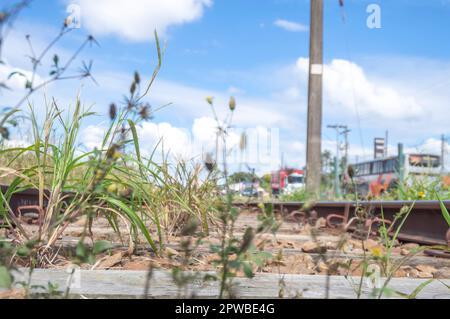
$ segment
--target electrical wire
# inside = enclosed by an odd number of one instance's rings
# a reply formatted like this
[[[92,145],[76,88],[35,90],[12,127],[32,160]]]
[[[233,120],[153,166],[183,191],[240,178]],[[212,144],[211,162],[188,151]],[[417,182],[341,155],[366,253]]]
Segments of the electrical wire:
[[[349,72],[351,79],[352,92],[353,102],[353,106],[355,111],[357,122],[358,131],[362,152],[364,158],[366,156],[365,151],[364,140],[361,125],[361,118],[360,113],[359,106],[357,102],[355,86],[352,66],[353,60],[351,54],[349,42],[349,32],[347,29],[347,14],[345,8],[344,1],[339,0],[339,4],[341,9],[341,18],[344,28],[344,35],[345,40],[344,40],[348,58],[349,64]]]

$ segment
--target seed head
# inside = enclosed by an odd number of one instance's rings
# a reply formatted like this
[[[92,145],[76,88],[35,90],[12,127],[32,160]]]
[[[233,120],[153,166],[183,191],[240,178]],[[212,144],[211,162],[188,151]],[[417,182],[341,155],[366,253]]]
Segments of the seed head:
[[[148,120],[151,119],[151,111],[150,113],[151,106],[148,104],[146,104],[142,106],[139,112],[140,117],[144,120]]]
[[[347,169],[348,176],[351,178],[353,178],[355,173],[354,169],[352,165],[349,165]]]
[[[247,251],[247,250],[252,242],[254,237],[253,230],[251,227],[248,227],[245,232],[243,236],[243,239],[241,244],[240,251],[241,253]]]
[[[9,132],[8,128],[4,127],[0,127],[0,135],[1,135],[3,139],[8,140],[10,135]]]
[[[117,115],[117,108],[115,104],[113,103],[111,103],[109,109],[109,114],[110,118],[112,121],[115,120],[115,119]]]
[[[208,104],[212,105],[213,103],[214,97],[213,96],[210,96],[206,97],[206,100]]]
[[[136,82],[133,81],[130,88],[130,92],[133,96],[134,95],[136,88]]]
[[[213,171],[215,164],[215,162],[211,154],[212,153],[207,153],[205,157],[205,165],[208,171],[211,172]]]
[[[113,144],[108,150],[106,153],[107,160],[108,159],[114,159],[116,156],[116,154],[118,151],[119,146],[117,144]]]
[[[134,81],[136,84],[140,84],[140,76],[138,72],[136,71],[134,74]]]
[[[229,107],[231,111],[234,111],[236,107],[236,101],[234,97],[232,97],[234,96],[230,97],[229,103]]]

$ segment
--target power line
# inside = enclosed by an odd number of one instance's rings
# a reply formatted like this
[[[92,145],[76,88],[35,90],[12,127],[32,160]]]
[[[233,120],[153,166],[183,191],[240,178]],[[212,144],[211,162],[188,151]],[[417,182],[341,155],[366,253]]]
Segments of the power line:
[[[356,93],[355,86],[354,82],[353,69],[351,64],[349,64],[349,73],[351,77],[352,94],[353,100],[353,105],[355,112],[357,121],[357,125],[363,156],[364,157],[366,156],[363,135],[361,125],[361,120],[359,108],[356,97]],[[344,1],[339,1],[341,12],[342,22],[344,26],[344,34],[345,32],[344,40],[348,58],[349,63],[354,63],[350,52],[349,37],[349,33],[347,29],[347,16],[344,4]]]

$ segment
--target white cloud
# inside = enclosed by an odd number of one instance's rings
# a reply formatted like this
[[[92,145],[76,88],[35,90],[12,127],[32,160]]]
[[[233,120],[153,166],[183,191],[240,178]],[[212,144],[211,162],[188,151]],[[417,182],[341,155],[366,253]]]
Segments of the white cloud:
[[[141,151],[144,157],[149,157],[153,152],[156,160],[161,160],[163,152],[165,156],[169,155],[169,160],[200,160],[205,153],[215,151],[216,139],[216,121],[208,116],[194,119],[191,130],[182,127],[178,127],[166,122],[157,123],[151,122],[145,122],[137,127],[138,134]],[[90,125],[82,130],[80,142],[89,150],[100,147],[104,135],[106,131],[106,127],[102,125]],[[227,138],[227,149],[230,150],[236,146],[239,142],[239,135],[234,132],[230,132]]]
[[[429,154],[440,155],[441,153],[442,142],[440,139],[432,138],[428,138],[422,143],[416,146],[408,147],[404,150],[408,153],[425,153]],[[444,149],[447,153],[449,149],[449,145],[447,141],[444,145]]]
[[[157,30],[163,36],[170,26],[192,22],[202,17],[205,8],[212,5],[212,0],[136,0],[132,1],[126,0],[79,0],[75,2],[81,6],[81,25],[89,30],[95,35],[117,35],[128,40],[135,41],[146,41],[153,38],[153,30]]]
[[[394,119],[418,119],[424,115],[424,108],[413,96],[403,94],[391,87],[380,82],[372,82],[366,75],[362,67],[347,60],[334,59],[328,64],[324,65],[323,75],[325,102],[337,108],[339,112],[343,109],[354,111],[355,107],[355,102],[362,114],[369,116],[375,115],[379,118]],[[298,58],[296,65],[302,79],[306,79],[309,66],[308,59],[304,58]]]
[[[26,82],[32,78],[32,72],[19,68],[17,68],[7,64],[0,64],[0,82],[6,85],[9,89],[22,91],[26,89],[25,88]],[[35,74],[34,79],[34,87],[40,84],[44,81],[38,74]]]
[[[91,150],[95,148],[100,148],[102,143],[103,138],[106,132],[106,128],[102,126],[98,125],[89,125],[81,131],[81,142],[87,149]]]
[[[219,118],[225,119],[229,111],[228,107],[229,95],[222,91],[209,90],[190,86],[177,82],[158,79],[155,83],[150,94],[150,99],[160,104],[173,103],[170,107],[179,117],[183,116],[190,119],[211,115],[211,109],[204,99],[208,96],[214,96],[214,102]],[[291,123],[291,118],[285,111],[282,104],[269,99],[263,99],[245,96],[247,97],[236,97],[237,104],[235,113],[233,117],[233,124],[243,127],[254,127],[261,125],[268,127],[276,127],[285,126]]]
[[[287,31],[294,32],[304,32],[308,30],[308,28],[306,25],[299,23],[282,19],[277,19],[279,20],[274,21],[274,25],[283,29]]]

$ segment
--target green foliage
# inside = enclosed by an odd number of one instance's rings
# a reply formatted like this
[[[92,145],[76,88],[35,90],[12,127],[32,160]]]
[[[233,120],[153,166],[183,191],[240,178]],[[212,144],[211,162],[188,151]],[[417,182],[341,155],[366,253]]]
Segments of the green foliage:
[[[229,176],[229,180],[228,180],[230,184],[244,182],[252,182],[254,177],[254,176],[252,173],[248,172],[235,172]]]
[[[310,197],[306,191],[305,187],[301,189],[295,191],[295,192],[288,194],[283,194],[280,196],[280,200],[288,202],[291,201],[307,201]]]
[[[444,203],[440,198],[438,195],[436,195],[439,201],[442,214],[444,218],[449,226],[450,228],[450,215]]]
[[[95,262],[96,256],[103,253],[112,250],[113,246],[110,242],[106,241],[96,241],[92,247],[86,244],[80,239],[76,247],[75,254],[73,261],[76,264],[80,264],[85,263],[94,264]]]

